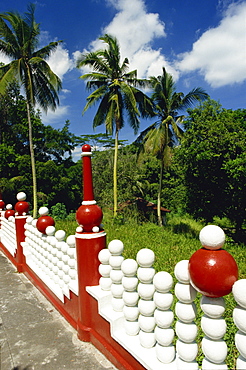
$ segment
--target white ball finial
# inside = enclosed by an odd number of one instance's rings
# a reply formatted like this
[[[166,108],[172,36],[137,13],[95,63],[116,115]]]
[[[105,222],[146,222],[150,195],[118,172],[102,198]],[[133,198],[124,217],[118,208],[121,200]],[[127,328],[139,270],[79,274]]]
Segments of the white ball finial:
[[[16,197],[18,201],[25,201],[26,199],[26,194],[23,192],[19,192]]]
[[[39,214],[40,216],[44,216],[48,215],[49,209],[46,207],[41,207],[39,210]]]
[[[223,247],[223,246],[225,242],[225,234],[223,230],[218,226],[214,225],[207,225],[200,231],[199,238],[201,243],[204,248],[212,250],[217,250]]]

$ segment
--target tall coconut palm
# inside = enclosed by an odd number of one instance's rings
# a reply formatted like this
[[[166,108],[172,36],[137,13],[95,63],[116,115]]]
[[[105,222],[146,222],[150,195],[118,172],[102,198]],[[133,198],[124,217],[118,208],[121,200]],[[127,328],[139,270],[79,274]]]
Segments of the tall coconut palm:
[[[84,54],[78,59],[77,66],[79,68],[86,66],[92,67],[92,71],[81,76],[82,79],[88,80],[86,86],[88,90],[92,90],[92,92],[87,98],[87,103],[84,108],[83,113],[90,107],[99,102],[98,108],[93,121],[94,128],[103,124],[106,126],[106,133],[112,135],[115,131],[114,175],[113,173],[114,193],[114,217],[117,212],[117,170],[118,142],[119,132],[124,125],[126,117],[135,134],[137,133],[140,123],[139,117],[151,115],[152,109],[152,104],[150,99],[142,92],[138,88],[143,87],[147,85],[147,80],[141,80],[137,79],[137,70],[129,71],[129,60],[126,58],[121,62],[120,48],[117,39],[110,35],[106,34],[98,39],[106,43],[106,48]]]
[[[37,189],[36,172],[34,150],[32,136],[32,130],[31,113],[36,104],[43,108],[46,112],[48,108],[55,109],[59,103],[58,92],[61,88],[61,81],[57,75],[51,70],[46,60],[57,47],[61,41],[52,42],[42,48],[38,49],[40,30],[40,26],[34,19],[35,6],[30,4],[24,17],[17,12],[8,12],[0,14],[0,51],[9,58],[11,62],[0,67],[0,93],[4,93],[8,85],[16,78],[24,89],[26,100],[27,116],[29,131],[29,139],[31,163],[33,183],[33,213],[34,219],[37,215]]]
[[[182,123],[184,116],[179,114],[179,112],[190,107],[195,103],[208,98],[208,94],[201,88],[193,88],[186,96],[181,92],[177,93],[174,81],[172,75],[167,72],[165,68],[163,68],[163,75],[156,77],[150,77],[150,80],[153,92],[151,97],[155,105],[156,113],[159,119],[140,134],[136,141],[140,146],[140,153],[144,151],[153,153],[160,160],[160,171],[157,206],[157,213],[159,225],[162,226],[161,207],[161,198],[163,171],[170,165],[171,153],[171,149],[178,141],[181,137],[183,132],[182,127],[178,124]]]

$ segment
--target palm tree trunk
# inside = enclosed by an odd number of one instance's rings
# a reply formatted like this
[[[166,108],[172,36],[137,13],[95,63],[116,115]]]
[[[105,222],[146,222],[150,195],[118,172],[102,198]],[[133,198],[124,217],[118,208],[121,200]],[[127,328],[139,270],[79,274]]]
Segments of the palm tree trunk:
[[[114,158],[114,162],[113,179],[113,185],[114,203],[114,217],[116,217],[117,213],[117,177],[117,169],[118,151],[118,138],[119,132],[116,128],[115,139],[115,145]]]
[[[33,188],[33,218],[37,218],[37,184],[36,173],[35,158],[33,144],[32,126],[31,119],[31,111],[30,113],[31,108],[27,98],[27,104],[26,102],[27,108],[28,123],[29,135],[29,144],[31,163],[32,174]]]
[[[161,211],[161,197],[162,185],[163,171],[164,167],[163,160],[162,158],[160,161],[161,162],[160,167],[160,175],[159,184],[158,193],[157,206],[157,210],[158,222],[159,226],[163,226]]]

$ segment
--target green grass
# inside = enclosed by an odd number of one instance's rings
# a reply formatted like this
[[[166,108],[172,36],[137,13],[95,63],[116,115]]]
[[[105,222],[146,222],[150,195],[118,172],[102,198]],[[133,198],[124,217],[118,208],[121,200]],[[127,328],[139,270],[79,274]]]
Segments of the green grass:
[[[149,248],[154,251],[156,258],[154,266],[156,272],[161,271],[168,271],[174,278],[174,267],[180,260],[189,259],[194,252],[201,247],[199,240],[199,232],[206,224],[195,221],[187,215],[183,217],[177,216],[170,217],[167,225],[162,228],[150,222],[140,224],[134,218],[124,219],[120,216],[114,220],[110,212],[106,211],[104,215],[104,227],[107,234],[107,243],[114,239],[120,239],[124,244],[124,257],[136,259],[136,255],[139,250],[143,248]],[[235,369],[235,362],[238,355],[234,342],[234,337],[237,329],[233,323],[232,315],[232,311],[235,306],[235,302],[231,294],[225,297],[226,301],[226,308],[225,317],[227,324],[227,331],[225,338],[228,348],[227,364],[230,370]],[[239,278],[246,278],[246,250],[245,246],[234,243],[230,237],[226,237],[225,249],[234,256],[239,268]],[[65,220],[56,222],[56,229],[64,229],[68,235],[74,234],[77,226],[76,221]],[[200,294],[198,294],[196,301],[198,309],[197,322],[199,329],[198,338],[197,336],[198,344],[202,340],[203,334],[199,325],[202,313],[199,304]],[[201,348],[199,348],[198,360],[200,366],[203,356]],[[217,219],[219,226],[223,227],[223,221]]]

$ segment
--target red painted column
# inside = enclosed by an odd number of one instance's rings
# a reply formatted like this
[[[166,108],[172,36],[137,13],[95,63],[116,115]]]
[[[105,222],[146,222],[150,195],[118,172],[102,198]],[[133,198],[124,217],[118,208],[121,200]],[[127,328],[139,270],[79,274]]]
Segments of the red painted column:
[[[29,211],[29,206],[28,202],[25,201],[26,197],[25,193],[22,192],[17,194],[17,199],[18,201],[15,206],[16,215],[15,216],[16,236],[17,248],[17,252],[15,257],[16,259],[16,263],[17,271],[19,272],[23,272],[24,270],[25,261],[25,257],[23,253],[23,248],[21,244],[25,239],[25,230],[24,226],[26,222],[27,214]]]
[[[92,315],[91,297],[86,291],[86,286],[91,286],[98,285],[100,277],[98,270],[99,266],[98,254],[100,250],[106,247],[106,234],[101,226],[103,215],[101,208],[97,205],[94,199],[92,174],[91,159],[91,147],[85,144],[82,148],[83,174],[83,201],[76,214],[76,219],[79,225],[76,231],[76,246],[78,271],[79,293],[79,305],[78,334],[78,338],[83,341],[90,341],[91,337],[90,333],[92,325],[91,319]]]

